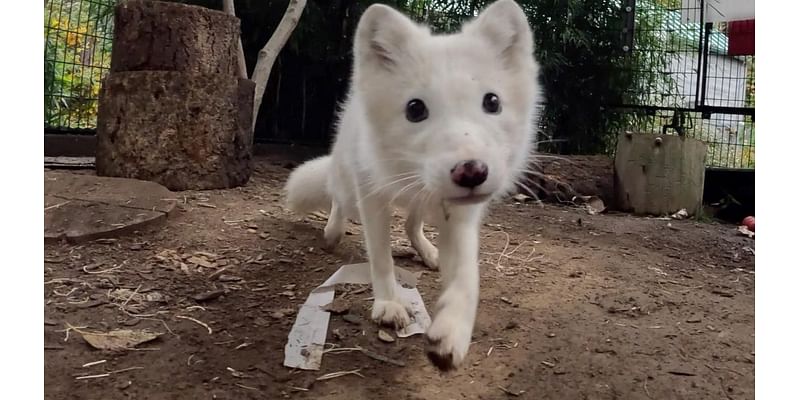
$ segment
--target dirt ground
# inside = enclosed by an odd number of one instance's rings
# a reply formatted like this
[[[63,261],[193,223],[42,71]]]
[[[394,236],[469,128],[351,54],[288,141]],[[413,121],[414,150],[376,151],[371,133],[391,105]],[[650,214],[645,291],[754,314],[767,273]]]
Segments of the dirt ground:
[[[248,186],[228,191],[179,192],[179,209],[163,226],[121,238],[77,245],[45,244],[44,289],[45,390],[47,399],[271,399],[275,398],[358,399],[754,399],[754,240],[738,235],[734,225],[638,218],[622,214],[591,215],[579,208],[509,202],[494,204],[483,228],[481,299],[472,347],[463,369],[442,376],[426,360],[420,335],[385,343],[377,339],[377,326],[368,320],[370,291],[346,287],[349,316],[333,315],[328,336],[331,348],[363,347],[396,362],[387,363],[358,352],[331,352],[324,356],[321,371],[293,371],[282,366],[284,345],[298,308],[312,290],[343,264],[365,261],[359,226],[351,225],[350,234],[332,255],[319,249],[323,219],[291,215],[282,209],[279,190],[289,171],[283,166],[261,160]],[[116,329],[147,329],[163,334],[157,339],[121,353],[94,349],[81,338],[81,332],[104,332]],[[397,219],[396,264],[421,274],[419,288],[430,309],[438,294],[438,273],[425,269],[408,246]],[[359,373],[323,380],[316,379],[332,372],[355,370]]]

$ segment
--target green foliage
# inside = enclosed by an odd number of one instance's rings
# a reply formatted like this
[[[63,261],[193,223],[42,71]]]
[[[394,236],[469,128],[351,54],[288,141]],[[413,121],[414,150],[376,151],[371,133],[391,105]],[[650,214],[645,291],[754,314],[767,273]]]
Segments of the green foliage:
[[[102,77],[110,65],[111,53],[111,36],[113,32],[113,1],[50,0],[45,10],[44,98],[45,104],[45,126],[84,129],[94,128],[96,124],[97,102]]]

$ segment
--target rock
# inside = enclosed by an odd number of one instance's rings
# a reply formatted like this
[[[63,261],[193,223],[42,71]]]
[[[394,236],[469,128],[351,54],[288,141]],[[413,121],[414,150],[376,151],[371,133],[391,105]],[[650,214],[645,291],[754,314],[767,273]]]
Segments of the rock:
[[[44,175],[44,234],[46,242],[65,240],[71,243],[77,243],[114,237],[140,230],[146,226],[163,223],[174,210],[176,202],[175,195],[164,187],[156,183],[130,179],[112,178],[48,171]]]
[[[202,302],[213,300],[221,296],[225,292],[219,289],[215,289],[210,291],[201,293],[196,295],[192,297],[195,301]]]

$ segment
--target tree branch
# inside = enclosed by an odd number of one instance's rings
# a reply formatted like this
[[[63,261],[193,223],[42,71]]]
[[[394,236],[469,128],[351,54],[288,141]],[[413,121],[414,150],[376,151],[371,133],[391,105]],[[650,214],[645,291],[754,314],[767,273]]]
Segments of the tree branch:
[[[255,92],[252,128],[254,130],[258,114],[273,65],[280,51],[284,47],[299,21],[299,19],[306,5],[307,0],[290,0],[286,10],[276,29],[264,47],[259,51],[256,65],[251,78],[256,84]]]
[[[246,79],[248,78],[245,59],[243,51],[243,47],[241,38],[241,34],[240,34],[238,46],[238,50],[239,76],[241,78]],[[232,16],[236,16],[235,12],[234,1],[232,0],[223,0],[223,11]]]

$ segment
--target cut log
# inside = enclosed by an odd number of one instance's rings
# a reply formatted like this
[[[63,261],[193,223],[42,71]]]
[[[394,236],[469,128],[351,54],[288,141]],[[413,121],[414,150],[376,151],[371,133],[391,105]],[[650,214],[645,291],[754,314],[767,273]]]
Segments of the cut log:
[[[691,138],[672,135],[626,134],[619,136],[614,167],[614,183],[617,209],[641,215],[668,215],[685,208],[690,215],[696,215],[701,208],[705,175],[706,145],[701,141]]]
[[[214,73],[237,77],[240,69],[237,55],[240,37],[240,19],[223,12],[201,7],[168,2],[145,0],[126,0],[117,5],[115,13],[114,39],[111,66],[111,72],[138,71],[178,71],[209,74]]]
[[[252,133],[251,129],[254,82],[231,75],[213,74],[194,74],[166,71],[134,71],[130,72],[112,72],[106,77],[100,95],[98,117],[96,163],[98,175],[131,178],[154,181],[174,190],[231,188],[245,184],[249,179],[252,169]]]

